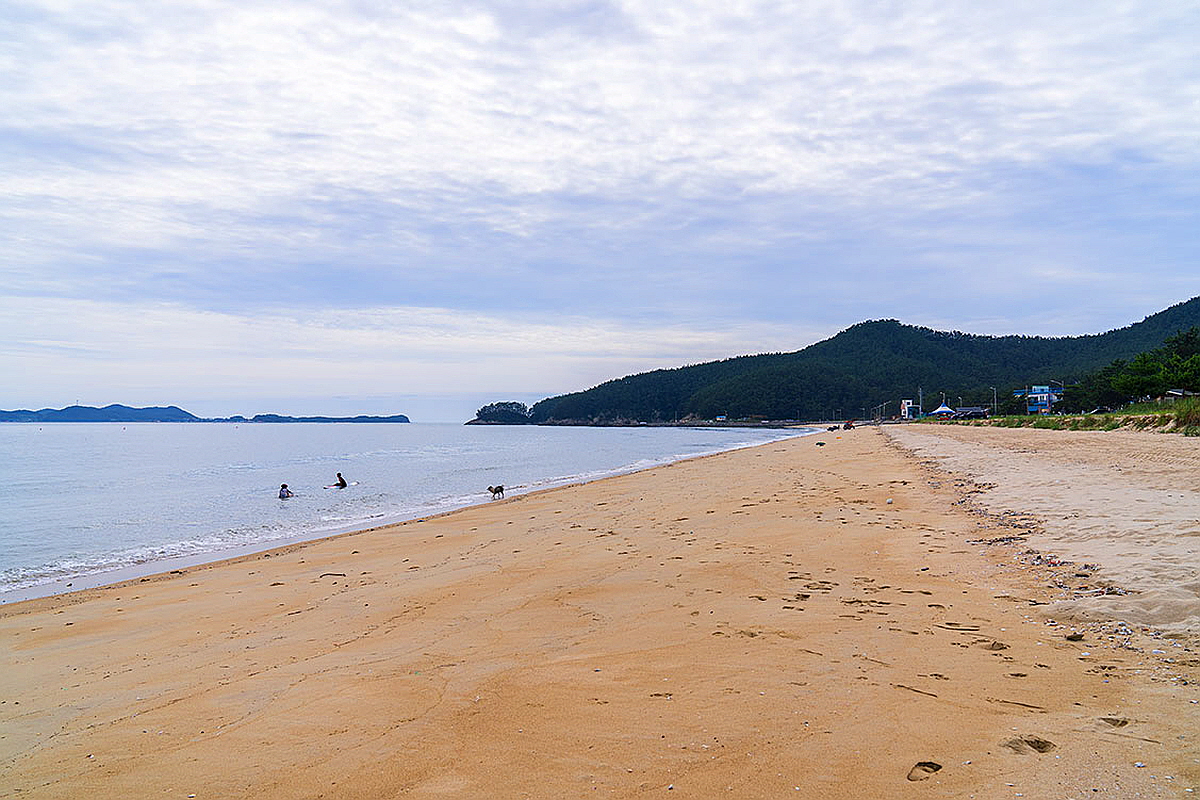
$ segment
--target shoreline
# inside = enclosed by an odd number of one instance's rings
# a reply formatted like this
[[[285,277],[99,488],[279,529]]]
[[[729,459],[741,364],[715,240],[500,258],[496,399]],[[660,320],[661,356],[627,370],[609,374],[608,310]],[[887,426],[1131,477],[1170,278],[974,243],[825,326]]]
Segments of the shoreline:
[[[768,443],[278,550],[171,575],[0,607],[0,788],[25,797],[148,795],[245,798],[564,797],[593,792],[626,799],[664,790],[683,797],[756,797],[973,796],[979,798],[1117,796],[1172,797],[1199,785],[1196,668],[1181,662],[1185,650],[1141,633],[1124,643],[1107,638],[1100,626],[1051,619],[1053,565],[1014,561],[1024,544],[979,545],[1013,533],[1002,515],[974,513],[964,502],[978,496],[978,483],[902,451],[883,430],[858,429]]]
[[[312,535],[301,534],[204,553],[161,558],[92,573],[67,576],[40,584],[0,592],[0,615],[6,607],[35,600],[71,595],[78,592],[130,585],[205,567],[233,563],[278,551],[283,552],[305,545],[443,517],[469,509],[491,505],[496,501],[482,498],[478,501],[450,507],[434,513],[392,519],[365,527],[357,523]],[[639,467],[622,467],[597,477],[577,479],[569,478],[564,482],[522,491],[521,487],[510,487],[508,500],[573,487],[671,465],[817,434],[821,432],[803,425],[795,431],[810,430],[764,443],[742,444],[727,449]]]
[[[37,608],[51,608],[83,602],[100,593],[174,579],[195,572],[240,565],[248,562],[300,552],[307,548],[361,535],[388,533],[407,526],[438,520],[469,511],[517,501],[523,498],[575,488],[677,464],[719,456],[728,451],[721,451],[598,478],[532,490],[495,501],[484,501],[431,514],[365,528],[358,528],[274,545],[264,549],[251,544],[246,547],[255,549],[217,558],[195,557],[204,559],[191,564],[173,565],[161,560],[131,567],[154,567],[153,571],[125,576],[116,580],[100,582],[93,586],[73,587],[64,591],[19,599],[7,604],[0,603],[0,620],[10,612],[23,613],[37,604]],[[112,573],[106,572],[87,577],[101,578]],[[174,567],[165,570],[162,566]]]

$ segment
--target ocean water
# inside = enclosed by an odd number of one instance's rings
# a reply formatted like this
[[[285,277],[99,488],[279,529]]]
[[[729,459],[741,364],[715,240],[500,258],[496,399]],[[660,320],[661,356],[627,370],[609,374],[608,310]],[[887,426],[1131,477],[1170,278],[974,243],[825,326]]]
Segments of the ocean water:
[[[752,429],[507,427],[424,424],[7,424],[0,425],[0,603],[103,583],[186,563],[195,563],[345,531],[429,515],[490,500],[486,486],[503,483],[509,495],[632,471],[689,457],[779,440],[805,431]],[[345,489],[328,489],[338,471],[355,484]],[[278,499],[279,484],[287,483],[297,496],[285,501]]]

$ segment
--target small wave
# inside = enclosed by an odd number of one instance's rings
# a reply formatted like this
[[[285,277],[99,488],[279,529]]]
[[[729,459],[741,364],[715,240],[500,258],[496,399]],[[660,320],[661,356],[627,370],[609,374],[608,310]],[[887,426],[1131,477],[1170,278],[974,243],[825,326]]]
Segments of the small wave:
[[[449,446],[425,444],[414,448],[364,448],[349,452],[370,455],[403,453],[402,466],[427,479],[420,489],[403,480],[383,481],[367,492],[342,494],[310,491],[296,503],[281,503],[235,481],[213,485],[225,492],[193,510],[197,515],[173,520],[169,512],[144,503],[135,517],[129,508],[106,520],[107,528],[96,526],[93,513],[83,527],[64,517],[57,531],[79,530],[74,541],[111,547],[105,552],[88,553],[74,552],[53,557],[43,548],[41,562],[0,568],[0,595],[79,577],[145,566],[147,575],[155,563],[172,559],[200,557],[240,550],[267,549],[286,541],[299,541],[438,514],[490,501],[491,497],[483,488],[489,475],[512,474],[512,482],[503,481],[512,495],[625,474],[683,460],[814,433],[803,429],[761,431],[729,441],[729,429],[713,429],[714,436],[692,436],[686,445],[666,454],[631,459],[616,466],[543,475],[529,474],[534,465],[556,460],[528,453],[524,441],[516,442],[498,455],[494,442]],[[188,472],[193,475],[209,472],[226,477],[229,472],[252,473],[266,466],[258,462],[245,460],[221,465],[196,466]],[[110,531],[137,529],[139,524],[153,532],[154,542],[114,546],[120,539],[107,536]],[[320,464],[321,470],[310,473],[323,475],[343,455],[306,455],[283,459],[292,464]],[[581,454],[597,439],[593,431],[570,440]],[[429,488],[447,486],[467,489],[433,494]],[[160,541],[167,523],[178,539]],[[436,461],[414,461],[409,457],[417,450]],[[239,524],[229,524],[231,508],[241,512]],[[465,459],[469,465],[445,464],[446,460]],[[563,432],[554,431],[556,449]]]

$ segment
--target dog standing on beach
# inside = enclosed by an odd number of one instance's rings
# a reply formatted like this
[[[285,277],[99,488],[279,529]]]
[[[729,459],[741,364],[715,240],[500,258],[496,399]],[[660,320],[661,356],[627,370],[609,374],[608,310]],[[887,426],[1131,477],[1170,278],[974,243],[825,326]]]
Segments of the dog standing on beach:
[[[504,485],[488,486],[488,492],[491,492],[493,500],[498,499],[503,499],[504,495]]]

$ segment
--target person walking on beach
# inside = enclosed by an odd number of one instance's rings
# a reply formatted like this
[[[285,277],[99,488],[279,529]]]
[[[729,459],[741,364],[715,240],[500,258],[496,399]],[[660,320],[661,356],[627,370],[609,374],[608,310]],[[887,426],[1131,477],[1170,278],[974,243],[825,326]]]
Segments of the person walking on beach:
[[[285,483],[281,485],[279,492],[279,499],[287,499],[294,496],[294,493],[289,489],[287,484]]]
[[[338,472],[337,477],[336,486],[339,488],[345,488],[349,485],[340,472]]]

